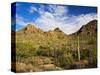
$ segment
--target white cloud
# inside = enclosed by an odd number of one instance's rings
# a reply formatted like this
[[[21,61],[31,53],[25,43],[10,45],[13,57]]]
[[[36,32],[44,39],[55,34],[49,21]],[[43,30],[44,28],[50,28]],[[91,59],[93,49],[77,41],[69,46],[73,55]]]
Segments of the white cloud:
[[[32,5],[29,9],[29,13],[34,14],[32,13],[36,12],[41,15],[45,13],[45,6],[43,5],[39,5],[41,6],[37,8],[33,6]]]
[[[75,32],[79,30],[82,26],[95,19],[97,19],[97,14],[93,13],[89,13],[91,14],[84,14],[77,16],[72,16],[68,19],[69,21],[69,22],[67,21],[63,24],[64,25],[59,28],[63,29],[61,30],[68,34],[74,33]]]
[[[52,30],[56,28],[57,27],[58,27],[64,32],[67,34],[70,34],[75,32],[80,29],[82,25],[84,25],[90,21],[96,19],[97,19],[97,14],[93,13],[86,14],[82,14],[77,16],[71,15],[70,16],[66,13],[68,13],[68,9],[66,6],[66,8],[62,6],[53,6],[51,5],[48,7],[49,11],[50,12],[45,11],[35,22],[35,24],[37,24],[39,28],[43,29],[45,31]]]
[[[36,8],[32,6],[29,8],[29,12],[32,13],[37,12],[37,8]]]
[[[57,16],[55,17],[60,16],[61,17],[65,15],[66,13],[67,15],[68,9],[69,8],[62,6],[57,6],[54,11],[54,16]]]
[[[46,12],[42,15],[41,16],[41,17],[36,20],[35,23],[42,29],[46,31],[51,30],[52,30],[58,26],[59,24],[59,23],[51,13],[47,12]]]
[[[25,19],[17,14],[16,15],[16,24],[24,26],[26,23],[24,20],[25,20]]]

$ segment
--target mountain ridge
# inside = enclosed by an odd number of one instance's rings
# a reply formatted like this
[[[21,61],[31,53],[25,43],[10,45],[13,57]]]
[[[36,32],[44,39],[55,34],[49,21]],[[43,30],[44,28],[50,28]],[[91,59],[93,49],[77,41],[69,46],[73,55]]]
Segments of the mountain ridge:
[[[95,34],[97,31],[97,20],[93,20],[84,25],[77,31],[71,34],[72,35],[78,35],[80,34],[85,35],[83,34],[90,35]]]
[[[31,34],[34,33],[34,34],[36,33],[36,34],[41,34],[42,33],[42,34],[44,33],[49,35],[49,34],[53,34],[54,35],[54,34],[58,34],[59,35],[59,34],[69,35],[69,36],[74,36],[74,35],[83,35],[83,34],[87,34],[88,35],[88,34],[91,34],[91,35],[97,32],[97,20],[93,20],[87,23],[86,25],[84,25],[77,31],[71,34],[66,34],[61,29],[57,27],[57,28],[54,29],[54,30],[49,30],[49,31],[47,31],[47,32],[43,31],[42,29],[35,27],[34,25],[31,24],[29,24],[25,27],[19,31],[19,32],[24,32],[24,33],[31,33]],[[60,33],[58,34],[58,33]],[[17,32],[18,32],[18,31]]]

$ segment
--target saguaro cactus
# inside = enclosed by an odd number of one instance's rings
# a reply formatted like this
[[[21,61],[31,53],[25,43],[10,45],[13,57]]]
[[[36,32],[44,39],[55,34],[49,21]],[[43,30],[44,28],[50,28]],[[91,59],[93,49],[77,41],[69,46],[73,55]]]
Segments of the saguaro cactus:
[[[78,61],[80,61],[80,47],[79,36],[78,37],[78,48],[77,46],[78,50]]]

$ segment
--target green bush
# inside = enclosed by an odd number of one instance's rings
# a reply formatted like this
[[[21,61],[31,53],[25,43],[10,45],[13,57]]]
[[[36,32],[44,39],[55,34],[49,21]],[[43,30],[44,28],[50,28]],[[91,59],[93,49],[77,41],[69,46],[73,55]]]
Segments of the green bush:
[[[62,54],[62,55],[58,57],[58,60],[59,64],[61,67],[70,68],[70,64],[71,65],[73,61],[73,57],[71,53],[66,53]]]

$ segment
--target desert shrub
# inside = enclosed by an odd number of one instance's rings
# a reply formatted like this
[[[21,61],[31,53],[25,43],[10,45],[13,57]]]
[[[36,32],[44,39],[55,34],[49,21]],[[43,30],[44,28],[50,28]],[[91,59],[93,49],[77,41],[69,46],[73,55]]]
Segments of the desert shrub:
[[[73,50],[75,51],[71,51],[71,53],[74,59],[72,60],[77,61],[78,59],[78,57],[77,50]]]
[[[90,49],[81,49],[80,53],[81,59],[88,59],[90,54]]]
[[[96,49],[92,49],[90,53],[90,55],[88,61],[89,59],[89,63],[90,65],[88,66],[93,67],[97,67],[97,50]]]
[[[37,51],[37,55],[45,56],[49,56],[53,57],[55,54],[55,50],[51,47],[43,47],[41,45]]]
[[[42,58],[37,56],[32,56],[34,57],[28,57],[30,58],[26,59],[27,64],[29,64],[29,63],[33,65],[33,66],[37,66],[45,64],[44,63]]]
[[[89,39],[87,42],[88,45],[95,44],[96,43],[95,39]]]
[[[96,67],[97,65],[97,50],[93,48],[94,49],[82,49],[81,52],[81,59],[84,60],[84,59],[88,60],[89,64],[86,66],[91,67]]]
[[[49,64],[53,63],[51,59],[49,58],[44,58],[43,61],[44,64]]]
[[[28,64],[28,65],[24,63],[18,62],[16,62],[16,72],[27,72],[32,71],[33,67],[31,64]]]
[[[26,42],[25,43],[21,42],[18,41],[16,45],[16,56],[21,58],[25,57],[23,58],[33,57],[31,56],[36,56],[37,55],[37,51],[38,47],[33,45],[32,43]]]
[[[38,55],[44,56],[48,56],[48,51],[45,49],[38,49],[37,54]]]
[[[58,57],[59,66],[66,68],[70,68],[73,61],[73,57],[71,53],[66,53],[62,54],[62,55]]]
[[[36,56],[38,57],[34,56],[36,57],[30,57],[28,64],[29,63],[30,63],[34,66],[38,66],[47,64],[51,64],[52,62],[52,61],[49,57],[45,57],[39,56],[41,57]]]
[[[17,50],[16,53],[16,57],[21,58],[28,58],[29,57],[28,52],[28,50]]]
[[[79,52],[81,52],[81,59],[90,59],[88,58],[93,57],[95,59],[97,55],[97,50],[95,49],[83,49]]]
[[[50,46],[52,47],[48,46],[50,47],[39,47],[39,49],[37,51],[37,55],[45,56],[52,57],[56,57],[60,55],[61,55],[66,52],[69,52],[71,50],[66,50],[66,48],[58,46],[57,47],[53,46],[55,47]]]

